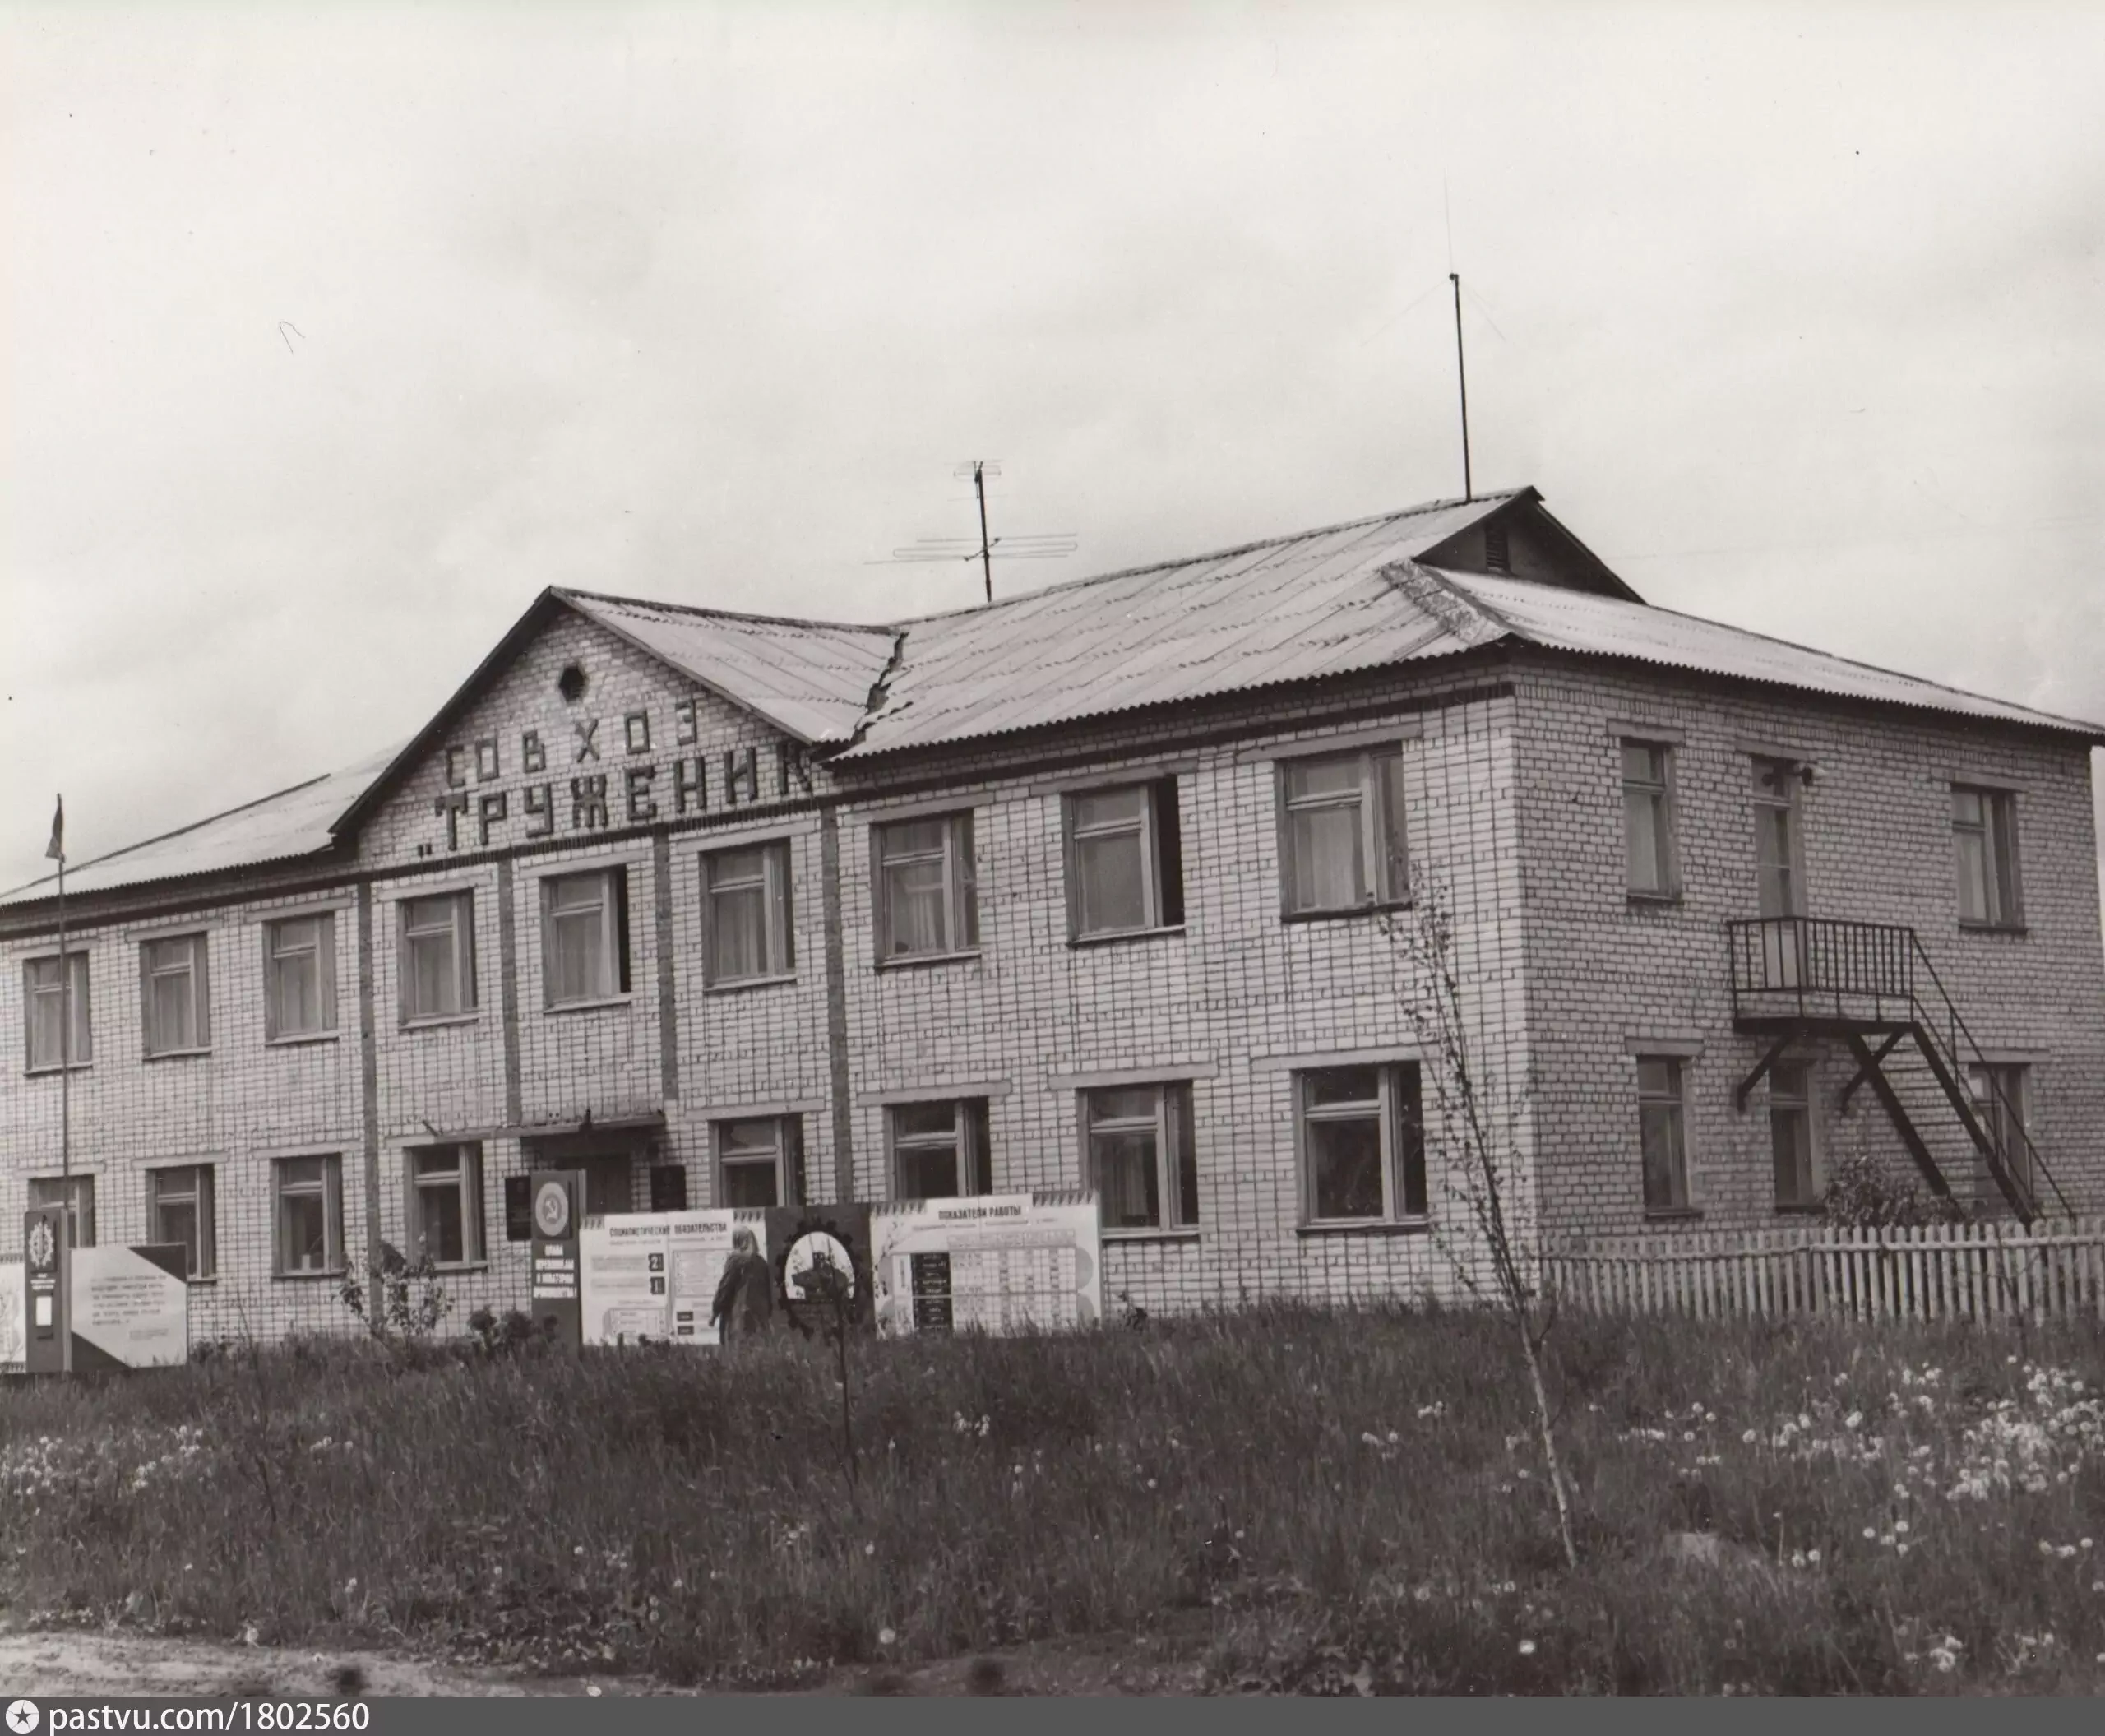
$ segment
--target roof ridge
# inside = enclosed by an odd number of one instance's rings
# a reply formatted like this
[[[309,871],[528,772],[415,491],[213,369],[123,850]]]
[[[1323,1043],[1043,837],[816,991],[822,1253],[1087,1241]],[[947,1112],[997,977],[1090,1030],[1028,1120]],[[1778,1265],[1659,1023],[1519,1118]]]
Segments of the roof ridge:
[[[1256,539],[1214,550],[1142,563],[1064,581],[994,602],[908,618],[898,624],[904,627],[976,614],[1057,593],[1170,568],[1192,566],[1378,524],[1464,506],[1483,506],[1487,512],[1529,491],[1529,484],[1511,488],[1436,500],[1325,525]]]
[[[701,605],[584,590],[570,587],[553,586],[553,594],[567,600],[582,600],[738,622],[819,630],[889,634],[895,630],[892,624],[827,620],[747,613]]]

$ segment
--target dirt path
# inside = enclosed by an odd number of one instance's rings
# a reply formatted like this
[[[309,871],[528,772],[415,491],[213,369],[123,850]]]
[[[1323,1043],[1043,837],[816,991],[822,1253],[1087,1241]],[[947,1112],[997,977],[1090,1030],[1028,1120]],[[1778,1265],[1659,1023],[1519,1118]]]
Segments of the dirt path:
[[[0,1633],[0,1697],[127,1696],[339,1697],[340,1672],[353,1668],[359,1673],[358,1692],[368,1696],[636,1696],[681,1692],[636,1676],[543,1677],[358,1651],[314,1651],[76,1631]],[[1199,1673],[1190,1664],[1155,1656],[1150,1642],[1115,1640],[1034,1647],[928,1664],[843,1670],[810,1692],[827,1695],[1074,1695],[1189,1693],[1200,1687]]]

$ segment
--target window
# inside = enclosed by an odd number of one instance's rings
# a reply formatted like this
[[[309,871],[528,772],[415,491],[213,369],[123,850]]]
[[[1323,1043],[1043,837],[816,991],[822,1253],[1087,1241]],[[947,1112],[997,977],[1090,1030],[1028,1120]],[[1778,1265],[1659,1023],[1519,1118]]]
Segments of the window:
[[[1408,895],[1402,754],[1394,747],[1376,751],[1315,759],[1289,760],[1281,762],[1282,843],[1285,911],[1289,915],[1339,911],[1403,900]]]
[[[90,1247],[96,1245],[95,1178],[92,1174],[78,1174],[66,1177],[34,1178],[30,1180],[27,1204],[32,1207],[67,1206],[70,1246]]]
[[[148,1171],[149,1240],[157,1243],[181,1243],[187,1252],[187,1275],[192,1279],[210,1278],[215,1272],[215,1243],[212,1165],[203,1164]]]
[[[91,1059],[88,956],[84,951],[66,955],[66,980],[62,984],[58,957],[25,961],[25,988],[27,1035],[27,1067],[30,1072],[58,1068],[63,1064],[86,1066]],[[63,1021],[70,1018],[71,1032],[67,1039]]]
[[[1769,1076],[1770,1115],[1776,1205],[1781,1208],[1807,1208],[1819,1204],[1819,1179],[1815,1146],[1811,1070],[1803,1063],[1779,1062],[1770,1069]]]
[[[1168,778],[1146,784],[1071,795],[1066,799],[1070,937],[1080,938],[1145,932],[1181,924],[1183,919],[1181,852],[1176,779]]]
[[[273,1041],[334,1032],[337,1024],[335,966],[335,919],[331,913],[267,923],[264,928],[266,1040]]]
[[[461,892],[431,897],[404,900],[400,906],[401,1018],[405,1024],[467,1016],[477,1008],[477,990],[472,892]]]
[[[1791,761],[1758,757],[1752,761],[1754,815],[1756,822],[1759,916],[1770,919],[1803,914],[1803,891],[1797,801],[1801,781],[1799,768]]]
[[[279,1275],[336,1273],[343,1269],[342,1203],[340,1156],[332,1155],[277,1159],[274,1163],[274,1201],[275,1227],[275,1271]]]
[[[718,1169],[717,1206],[720,1208],[770,1207],[801,1203],[803,1171],[801,1117],[790,1117],[719,1122],[715,1127]]]
[[[1981,1064],[1969,1067],[1968,1081],[1978,1116],[2004,1167],[2028,1199],[2034,1197],[2037,1182],[2031,1160],[2032,1149],[2027,1133],[2029,1121],[2029,1067],[2020,1064]]]
[[[583,1171],[585,1178],[584,1215],[591,1216],[630,1213],[634,1210],[633,1158],[629,1153],[616,1153],[587,1157],[572,1164],[557,1164],[557,1168],[575,1168]]]
[[[604,1002],[631,992],[626,869],[618,868],[581,874],[549,877],[543,882],[544,994],[547,1006],[553,1007]]]
[[[144,942],[141,948],[144,1053],[150,1057],[202,1051],[210,1047],[206,936],[198,934]]]
[[[1649,1212],[1684,1211],[1689,1207],[1683,1112],[1683,1062],[1672,1057],[1640,1057],[1636,1059],[1643,1173],[1644,1206]]]
[[[649,1169],[649,1208],[652,1212],[682,1211],[687,1210],[687,1173],[684,1165],[678,1163],[654,1164]]]
[[[1191,1229],[1198,1225],[1198,1191],[1190,1086],[1181,1082],[1094,1090],[1082,1095],[1086,1143],[1087,1173],[1099,1196],[1102,1223],[1106,1230]]]
[[[1629,892],[1640,896],[1669,897],[1676,892],[1669,780],[1671,748],[1661,744],[1626,740],[1621,748],[1626,844],[1626,883]]]
[[[895,1198],[913,1200],[978,1195],[990,1192],[988,1105],[984,1098],[895,1105],[888,1113]]]
[[[973,817],[969,812],[932,819],[896,822],[872,828],[877,883],[877,908],[880,959],[938,956],[975,949],[979,944],[973,859]]]
[[[483,1227],[479,1148],[470,1143],[410,1149],[406,1153],[406,1236],[414,1258],[420,1255],[439,1265],[468,1264],[483,1258]]]
[[[1295,1076],[1296,1123],[1302,1176],[1304,1219],[1315,1224],[1421,1220],[1428,1211],[1418,1067],[1412,1063],[1321,1069],[1299,1073]]]
[[[713,853],[702,858],[705,890],[705,981],[711,985],[788,976],[794,965],[790,884],[790,845],[784,840],[753,848]]]
[[[1953,786],[1953,823],[1957,859],[1961,921],[1987,925],[2015,927],[2021,922],[2016,853],[2015,798],[2010,792]]]

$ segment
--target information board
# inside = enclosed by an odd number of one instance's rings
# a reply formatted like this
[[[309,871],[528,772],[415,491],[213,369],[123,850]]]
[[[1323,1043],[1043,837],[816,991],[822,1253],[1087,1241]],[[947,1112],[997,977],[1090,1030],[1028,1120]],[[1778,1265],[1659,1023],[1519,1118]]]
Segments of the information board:
[[[72,1368],[75,1371],[180,1366],[189,1359],[187,1252],[180,1243],[133,1247],[82,1247],[72,1250],[70,1265]]]
[[[26,1337],[24,1328],[25,1261],[12,1258],[0,1260],[0,1372],[12,1373],[25,1371],[26,1358]]]
[[[576,1346],[580,1340],[579,1223],[585,1186],[582,1170],[535,1170],[530,1172],[530,1204],[533,1234],[530,1247],[530,1304],[534,1326],[565,1345]]]
[[[931,1201],[874,1209],[872,1224],[878,1331],[884,1334],[979,1331],[992,1334],[1071,1330],[1093,1326],[1103,1317],[1098,1207],[1093,1193],[997,1196]]]
[[[724,1210],[609,1215],[585,1220],[580,1245],[584,1342],[590,1345],[659,1341],[692,1346],[717,1345],[721,1331],[710,1321],[714,1299],[737,1227],[752,1229],[761,1252],[767,1252],[766,1224],[761,1211]]]

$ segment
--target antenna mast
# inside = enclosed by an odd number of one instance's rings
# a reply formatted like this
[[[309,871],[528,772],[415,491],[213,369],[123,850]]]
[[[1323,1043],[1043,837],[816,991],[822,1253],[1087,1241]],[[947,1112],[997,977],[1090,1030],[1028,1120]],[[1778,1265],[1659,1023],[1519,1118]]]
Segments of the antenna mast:
[[[992,547],[988,536],[984,480],[985,464],[983,461],[975,460],[971,461],[981,531],[981,555],[985,585],[986,600],[990,604],[992,600],[991,571]]]
[[[1453,286],[1462,441],[1464,475],[1464,501],[1473,500],[1473,485],[1470,461],[1467,408],[1466,373],[1464,350],[1459,274],[1450,271],[1449,275]]]
[[[999,460],[973,460],[958,463],[953,473],[960,479],[969,475],[974,484],[980,532],[977,544],[966,539],[924,539],[911,546],[893,549],[890,560],[894,562],[955,560],[981,562],[987,602],[992,602],[992,562],[994,558],[1059,559],[1076,552],[1079,541],[1072,533],[1032,534],[994,538],[990,535],[985,479],[1002,475]]]

